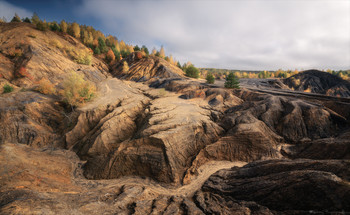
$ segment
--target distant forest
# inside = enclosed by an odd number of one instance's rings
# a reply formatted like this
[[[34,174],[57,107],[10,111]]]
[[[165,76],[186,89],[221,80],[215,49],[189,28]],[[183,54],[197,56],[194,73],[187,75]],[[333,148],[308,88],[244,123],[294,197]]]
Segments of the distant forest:
[[[201,78],[205,78],[206,77],[208,73],[210,73],[214,75],[215,79],[224,79],[226,78],[228,74],[233,73],[236,77],[241,78],[260,78],[264,79],[269,78],[287,78],[294,75],[299,73],[301,71],[295,70],[284,70],[280,69],[276,71],[269,71],[265,70],[263,71],[241,70],[220,69],[210,68],[199,68]],[[350,80],[350,70],[342,70],[336,71],[328,69],[324,71],[340,77],[344,79],[345,80]]]

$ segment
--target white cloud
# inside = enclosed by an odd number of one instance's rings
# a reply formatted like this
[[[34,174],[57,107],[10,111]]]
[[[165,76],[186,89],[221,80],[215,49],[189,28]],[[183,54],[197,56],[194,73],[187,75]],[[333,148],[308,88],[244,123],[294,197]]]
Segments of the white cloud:
[[[151,50],[153,46],[159,47],[162,43],[167,53],[171,53],[182,62],[189,60],[199,67],[207,67],[249,69],[274,69],[315,68],[350,69],[350,0],[311,0],[307,1],[295,0],[287,0],[283,1],[271,0],[266,1],[258,0],[238,0],[234,1],[224,0],[181,0],[177,1],[163,0],[144,0],[118,1],[102,0],[98,1],[90,0],[84,0],[77,10],[81,16],[92,16],[100,20],[109,32],[118,36],[122,39],[135,44],[146,44]]]
[[[13,5],[9,3],[4,1],[0,1],[0,16],[1,18],[5,17],[9,23],[9,21],[11,21],[15,14],[16,13],[22,18],[27,17],[31,17],[33,13],[27,10]]]

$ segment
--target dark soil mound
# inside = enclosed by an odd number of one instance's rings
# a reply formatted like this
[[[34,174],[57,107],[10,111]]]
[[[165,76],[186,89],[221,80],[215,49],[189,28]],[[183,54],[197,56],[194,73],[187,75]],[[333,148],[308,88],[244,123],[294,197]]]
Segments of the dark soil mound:
[[[331,96],[346,97],[350,97],[350,83],[337,76],[328,73],[315,70],[308,70],[303,72],[302,72],[284,80],[284,84],[288,85],[288,87],[298,91],[302,91],[316,93],[323,94]]]

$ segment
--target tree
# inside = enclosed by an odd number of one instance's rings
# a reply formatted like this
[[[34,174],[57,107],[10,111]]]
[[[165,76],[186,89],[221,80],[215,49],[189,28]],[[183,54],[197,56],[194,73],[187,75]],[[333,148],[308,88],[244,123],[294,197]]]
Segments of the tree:
[[[134,51],[140,51],[141,50],[137,44],[134,48]]]
[[[14,14],[16,15],[12,18],[11,22],[21,22],[21,20],[17,13]]]
[[[94,86],[91,82],[84,80],[84,79],[83,75],[76,72],[72,72],[72,73],[68,75],[62,85],[63,85],[63,92],[62,90],[61,94],[63,97],[64,101],[71,105],[72,107],[77,105],[91,100],[95,95],[96,90],[95,85]]]
[[[215,80],[215,78],[211,72],[208,72],[206,77],[207,83],[212,84],[214,84]]]
[[[60,28],[62,32],[67,33],[68,26],[66,22],[63,20],[60,22]]]
[[[159,52],[159,56],[162,58],[165,58],[165,52],[163,46],[161,46],[161,48]]]
[[[239,83],[238,78],[234,75],[235,74],[231,72],[226,78],[226,80],[225,85],[224,83],[225,88],[239,88]]]
[[[127,62],[125,60],[123,63],[123,68],[122,69],[124,73],[128,72],[129,71],[129,67]]]
[[[98,46],[94,49],[94,54],[98,55],[102,53],[101,52]]]
[[[41,21],[37,13],[34,12],[31,19],[32,23],[36,25],[37,23]]]
[[[30,23],[31,23],[31,21],[27,16],[24,20],[23,18],[23,22]]]
[[[113,51],[111,50],[113,49],[109,49],[109,50],[106,55],[106,59],[108,63],[109,63],[115,60],[115,56]]]
[[[149,51],[147,47],[144,45],[141,47],[141,50],[145,52],[147,56],[148,54],[149,56]]]
[[[47,30],[47,26],[46,23],[42,22],[44,21],[40,21],[36,23],[36,27],[38,30],[45,31]]]
[[[80,27],[78,23],[75,22],[71,24],[71,28],[70,32],[71,30],[71,35],[76,38],[80,38]]]
[[[50,25],[50,30],[55,31],[59,31],[60,30],[60,26],[57,24],[58,23],[54,21],[54,23],[53,21]]]
[[[153,47],[151,54],[153,56],[155,56],[157,54],[157,50],[154,48]]]
[[[101,52],[104,53],[108,52],[108,49],[106,45],[105,40],[101,37],[99,37],[98,40],[98,45]]]
[[[199,78],[199,72],[198,68],[194,67],[196,66],[191,65],[189,66],[185,69],[186,76],[194,78]]]

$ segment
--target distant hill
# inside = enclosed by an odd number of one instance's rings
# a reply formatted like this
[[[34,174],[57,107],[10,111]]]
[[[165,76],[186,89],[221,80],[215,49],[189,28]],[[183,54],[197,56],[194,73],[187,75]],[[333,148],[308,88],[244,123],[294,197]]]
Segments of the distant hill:
[[[350,82],[346,81],[339,77],[335,75],[329,73],[316,70],[307,70],[283,80],[283,83],[287,85],[288,87],[298,91],[303,91],[315,93],[323,94],[331,96],[350,97]]]
[[[112,75],[122,79],[137,81],[145,81],[155,77],[162,78],[171,78],[184,77],[184,72],[178,67],[170,63],[162,58],[155,56],[142,56],[142,52],[134,52],[124,59],[112,69]],[[126,65],[129,69],[126,70],[125,67]]]

